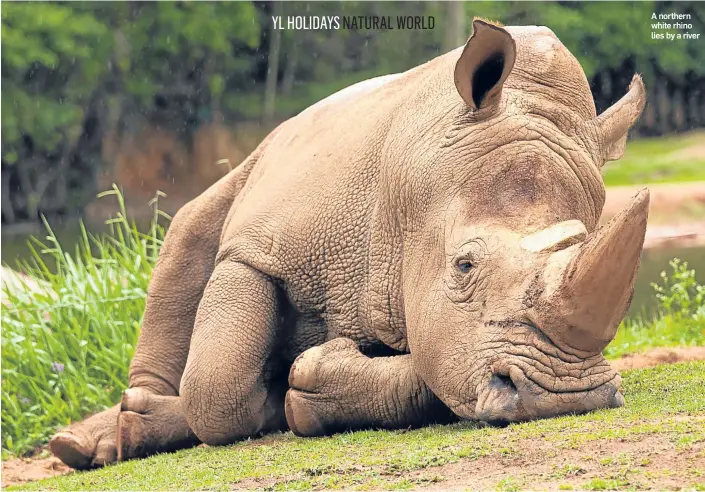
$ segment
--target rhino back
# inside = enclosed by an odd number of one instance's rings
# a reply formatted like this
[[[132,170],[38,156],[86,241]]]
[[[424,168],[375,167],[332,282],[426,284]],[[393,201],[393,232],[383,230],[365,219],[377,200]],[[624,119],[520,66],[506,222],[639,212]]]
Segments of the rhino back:
[[[282,125],[253,170],[245,188],[235,202],[231,220],[223,234],[220,256],[247,263],[280,281],[298,315],[295,338],[303,339],[301,350],[335,336],[345,335],[364,343],[374,344],[377,338],[366,330],[360,316],[369,274],[368,265],[369,244],[379,190],[380,160],[394,113],[417,87],[418,68],[405,73],[381,77],[349,87],[314,105]]]

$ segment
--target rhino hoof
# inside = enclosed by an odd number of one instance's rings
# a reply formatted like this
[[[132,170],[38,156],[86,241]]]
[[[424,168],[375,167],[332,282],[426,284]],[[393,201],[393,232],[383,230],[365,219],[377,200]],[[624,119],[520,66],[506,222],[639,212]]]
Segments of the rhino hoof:
[[[326,435],[326,427],[314,410],[316,406],[314,402],[310,401],[310,396],[305,392],[291,389],[286,393],[285,408],[286,419],[290,429],[294,434],[300,437],[311,437]]]
[[[116,406],[89,418],[55,434],[49,444],[50,451],[64,463],[70,467],[79,470],[98,468],[116,461],[115,432],[119,407]]]
[[[50,451],[64,463],[72,468],[80,470],[92,468],[92,447],[82,439],[75,435],[68,432],[60,432],[53,436],[49,444]]]

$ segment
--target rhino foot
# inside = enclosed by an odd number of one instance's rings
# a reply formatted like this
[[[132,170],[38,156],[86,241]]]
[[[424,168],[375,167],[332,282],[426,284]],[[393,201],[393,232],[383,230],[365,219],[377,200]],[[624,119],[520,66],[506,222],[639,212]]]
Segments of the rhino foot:
[[[285,406],[287,422],[294,433],[300,436],[317,436],[341,431],[368,428],[401,428],[414,427],[433,422],[446,422],[454,418],[448,409],[431,392],[416,374],[409,354],[386,357],[369,357],[361,353],[356,343],[350,339],[338,338],[307,350],[298,357],[291,368]]]
[[[179,397],[156,395],[139,388],[131,388],[124,392],[121,403],[57,433],[50,441],[49,446],[51,452],[67,465],[75,469],[84,470],[96,468],[123,460],[144,457],[160,452],[166,452],[196,445],[198,441],[186,422]]]
[[[285,406],[286,417],[290,428],[297,436],[319,436],[343,430],[351,415],[343,415],[352,411],[356,399],[361,401],[368,396],[354,394],[350,387],[355,382],[352,374],[348,374],[350,364],[356,361],[361,362],[367,358],[360,353],[355,342],[346,338],[338,338],[303,352],[295,361],[290,370],[289,385],[291,389],[287,392]]]
[[[115,462],[117,458],[116,441],[117,418],[121,407],[117,405],[105,411],[92,416],[54,435],[49,444],[50,451],[69,467],[80,470],[96,468]]]
[[[138,388],[132,388],[125,391],[120,406],[120,411],[117,417],[116,445],[118,461],[149,456],[158,452],[167,452],[197,445],[199,441],[189,427],[186,420],[179,397],[155,395]]]

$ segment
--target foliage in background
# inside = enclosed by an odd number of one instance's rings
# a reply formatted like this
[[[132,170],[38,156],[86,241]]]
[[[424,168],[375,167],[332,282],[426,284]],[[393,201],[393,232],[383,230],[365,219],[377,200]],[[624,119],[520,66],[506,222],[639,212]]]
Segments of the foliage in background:
[[[564,45],[578,58],[589,79],[604,69],[620,69],[626,59],[646,75],[649,80],[654,70],[663,71],[676,78],[683,78],[689,71],[701,76],[705,75],[705,53],[697,42],[667,42],[651,38],[652,24],[658,22],[651,19],[653,13],[667,13],[690,14],[692,20],[680,21],[693,24],[692,32],[702,34],[705,20],[705,9],[694,2],[613,2],[608,5],[597,2],[498,2],[484,1],[469,3],[468,11],[477,11],[488,17],[499,20],[508,25],[519,24],[532,24],[549,26],[556,34]],[[682,30],[672,29],[664,32],[687,32]]]
[[[126,131],[137,132],[147,123],[160,125],[187,137],[202,122],[211,121],[226,90],[237,92],[253,85],[252,69],[255,64],[260,32],[258,12],[251,2],[170,2],[148,3],[138,2],[32,3],[3,4],[2,13],[2,210],[4,222],[13,222],[18,218],[37,220],[39,211],[53,214],[76,210],[95,194],[95,182],[101,163],[103,139],[109,134],[119,135]]]
[[[129,366],[139,332],[149,279],[164,237],[164,229],[159,223],[160,212],[155,202],[155,214],[149,229],[143,233],[126,217],[122,195],[115,189],[107,194],[117,196],[120,208],[116,218],[109,221],[110,231],[97,237],[82,230],[82,241],[74,251],[65,251],[47,224],[48,235],[44,243],[34,239],[31,245],[34,259],[18,266],[42,287],[38,291],[5,287],[2,312],[2,449],[4,454],[23,454],[46,442],[56,429],[116,403],[127,384]],[[673,271],[670,275],[662,274],[662,284],[655,287],[662,312],[654,322],[627,321],[622,324],[615,340],[606,350],[606,355],[612,357],[649,348],[653,346],[705,344],[705,287],[697,284],[693,271],[675,259],[671,264]],[[57,266],[50,268],[46,265],[49,258]]]
[[[628,141],[624,156],[618,161],[607,163],[602,172],[604,182],[606,186],[625,186],[637,183],[641,184],[667,182],[682,182],[705,181],[705,149],[702,144],[705,140],[705,131],[700,130],[683,135],[663,137],[652,137]]]
[[[650,100],[639,127],[641,133],[662,134],[705,125],[701,109],[705,101],[705,51],[694,41],[663,41],[651,39],[651,13],[690,12],[694,32],[705,33],[705,4],[694,2],[612,2],[608,4],[584,2],[311,2],[166,2],[12,2],[2,5],[2,209],[3,221],[36,220],[39,213],[60,214],[77,211],[94,196],[105,137],[140,131],[146,124],[174,131],[188,145],[195,130],[206,122],[283,119],[337,90],[364,78],[408,69],[458,45],[470,32],[470,18],[479,15],[511,24],[548,25],[581,62],[591,82],[598,110],[604,109],[622,95],[634,71],[644,73]],[[273,36],[271,16],[275,13],[282,16],[391,16],[394,24],[397,15],[434,16],[435,30],[284,30]],[[267,100],[274,115],[262,115]]]
[[[117,91],[116,98],[123,97],[119,104],[118,116],[138,117],[139,112],[149,109],[151,118],[162,125],[186,133],[206,121],[212,121],[214,113],[218,113],[224,96],[227,92],[253,88],[252,74],[256,64],[255,56],[260,43],[260,24],[257,10],[251,2],[174,2],[146,3],[102,4],[89,4],[99,17],[113,23],[114,43],[123,91]],[[115,22],[114,11],[118,7],[124,14]]]
[[[81,138],[85,123],[89,118],[91,101],[106,71],[105,61],[110,51],[109,28],[89,13],[81,13],[72,5],[48,3],[18,3],[7,3],[2,6],[2,199],[2,212],[6,221],[12,222],[18,213],[35,219],[46,191],[58,190],[54,194],[54,208],[60,210],[69,206],[70,197],[65,192],[71,179],[85,167],[82,162],[71,162],[77,159],[89,160],[94,157]],[[89,171],[96,165],[87,165]]]

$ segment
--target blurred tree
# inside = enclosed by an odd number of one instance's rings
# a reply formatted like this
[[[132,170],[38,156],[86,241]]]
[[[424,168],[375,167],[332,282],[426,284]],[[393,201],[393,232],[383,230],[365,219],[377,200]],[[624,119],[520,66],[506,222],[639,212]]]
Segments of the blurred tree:
[[[2,10],[2,220],[36,220],[37,213],[63,213],[80,209],[95,193],[95,179],[100,168],[104,135],[139,132],[148,124],[176,133],[187,146],[195,130],[205,123],[286,118],[347,85],[378,75],[406,70],[462,44],[468,37],[473,15],[513,24],[548,25],[583,65],[600,112],[623,95],[633,72],[643,73],[648,91],[648,105],[637,131],[643,134],[662,134],[705,125],[705,52],[700,41],[667,41],[651,39],[651,13],[690,13],[693,32],[705,35],[705,3],[691,2],[396,2],[202,2],[164,2],[68,2],[4,3]],[[434,16],[435,29],[349,29],[272,31],[271,16],[390,16],[395,26],[397,16]]]
[[[699,41],[687,40],[666,41],[652,38],[652,14],[690,14],[691,32],[705,34],[705,4],[697,2],[666,2],[644,1],[640,2],[528,2],[474,2],[465,4],[466,16],[481,15],[500,20],[505,24],[529,24],[549,26],[566,47],[578,58],[591,84],[598,112],[603,111],[624,94],[633,74],[642,73],[647,87],[648,101],[645,117],[640,120],[638,127],[643,134],[660,134],[705,125],[703,96],[705,92],[705,51]],[[696,109],[686,112],[684,100],[690,101],[689,106]],[[674,117],[676,113],[682,114],[679,124]],[[668,32],[686,32],[674,29]]]
[[[274,116],[279,67],[279,63],[281,47],[281,30],[276,27],[272,18],[279,17],[280,10],[280,1],[274,1],[270,3],[269,15],[267,17],[267,24],[269,24],[269,38],[268,65],[265,83],[264,105],[263,112],[263,119],[265,123],[270,124]]]
[[[129,2],[130,14],[118,27],[124,34],[123,56],[117,59],[123,70],[124,89],[128,99],[124,114],[136,119],[153,122],[187,136],[203,122],[212,120],[221,110],[228,85],[241,89],[250,89],[253,66],[253,55],[259,44],[260,26],[254,6],[249,2]],[[112,3],[104,14],[109,15],[117,5]]]
[[[239,88],[253,88],[251,54],[257,49],[260,30],[252,3],[112,2],[89,3],[15,3],[4,5],[2,11],[2,77],[4,88],[2,95],[2,214],[5,221],[12,222],[19,218],[35,220],[39,212],[58,213],[77,208],[95,194],[94,179],[100,164],[101,140],[106,131],[113,129],[138,131],[147,121],[187,135],[203,122],[213,120],[220,112],[227,81]],[[248,56],[236,56],[243,51]]]
[[[3,194],[2,213],[5,220],[12,222],[18,213],[27,218],[36,219],[40,206],[62,211],[69,206],[67,188],[74,177],[72,163],[95,158],[82,152],[93,131],[89,124],[93,102],[92,96],[106,70],[104,61],[109,47],[109,30],[89,14],[77,12],[69,5],[43,4],[39,10],[36,4],[24,3],[9,3],[2,6],[2,154]]]
[[[462,2],[446,2],[445,4],[443,51],[445,52],[450,51],[464,44],[467,40],[469,36],[466,25],[464,7]]]

